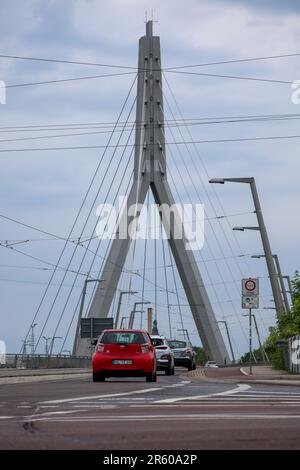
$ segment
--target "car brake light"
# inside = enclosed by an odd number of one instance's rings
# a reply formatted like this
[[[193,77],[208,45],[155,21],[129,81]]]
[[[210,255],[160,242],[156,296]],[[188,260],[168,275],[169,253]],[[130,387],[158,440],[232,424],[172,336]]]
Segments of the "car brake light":
[[[160,345],[162,346],[156,346],[155,349],[164,350],[168,349],[168,347],[164,345]]]
[[[190,349],[186,349],[186,353],[189,354],[193,353],[192,352],[192,350]]]
[[[96,352],[103,352],[104,350],[104,344],[98,343],[96,346]]]
[[[144,354],[148,353],[149,351],[149,346],[146,342],[146,344],[142,344],[141,347],[141,353]]]

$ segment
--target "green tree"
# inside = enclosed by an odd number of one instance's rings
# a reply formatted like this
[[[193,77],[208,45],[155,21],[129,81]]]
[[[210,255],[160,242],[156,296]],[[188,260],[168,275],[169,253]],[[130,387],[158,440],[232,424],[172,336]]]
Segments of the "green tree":
[[[293,304],[289,314],[284,313],[280,314],[274,327],[270,327],[269,331],[269,335],[264,344],[265,349],[272,363],[275,368],[284,368],[283,350],[278,348],[278,342],[286,340],[290,337],[300,334],[300,276],[297,270],[292,281],[292,292]]]
[[[194,349],[197,355],[196,359],[198,364],[202,363],[203,365],[207,360],[207,359],[203,348],[195,346]]]

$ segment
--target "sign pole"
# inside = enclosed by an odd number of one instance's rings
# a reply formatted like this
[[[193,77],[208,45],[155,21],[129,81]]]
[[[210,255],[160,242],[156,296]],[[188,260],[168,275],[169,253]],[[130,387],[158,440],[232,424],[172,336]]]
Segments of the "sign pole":
[[[249,308],[249,347],[250,361],[249,374],[252,375],[252,310],[253,309]]]

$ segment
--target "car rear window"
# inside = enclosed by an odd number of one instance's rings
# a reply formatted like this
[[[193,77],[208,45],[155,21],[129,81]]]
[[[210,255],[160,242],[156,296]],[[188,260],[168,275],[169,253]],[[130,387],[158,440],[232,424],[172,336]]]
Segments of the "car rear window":
[[[168,342],[171,349],[184,348],[188,347],[187,346],[187,343],[184,341],[171,341],[169,340]]]
[[[99,338],[99,342],[103,344],[120,344],[124,343],[129,344],[143,344],[147,342],[147,341],[144,335],[140,332],[104,332],[102,336]]]
[[[159,338],[151,338],[152,345],[155,347],[161,345],[165,344],[164,343],[163,339]]]

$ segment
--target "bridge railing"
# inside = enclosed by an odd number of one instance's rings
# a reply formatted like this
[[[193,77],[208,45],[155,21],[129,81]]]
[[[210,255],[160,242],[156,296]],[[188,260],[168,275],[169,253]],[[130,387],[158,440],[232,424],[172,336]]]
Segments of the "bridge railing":
[[[9,368],[32,369],[64,368],[87,368],[91,367],[91,358],[86,356],[53,355],[44,355],[36,354],[32,355],[30,354],[26,355],[22,354],[7,354],[5,358],[5,363],[0,366],[3,368]]]

